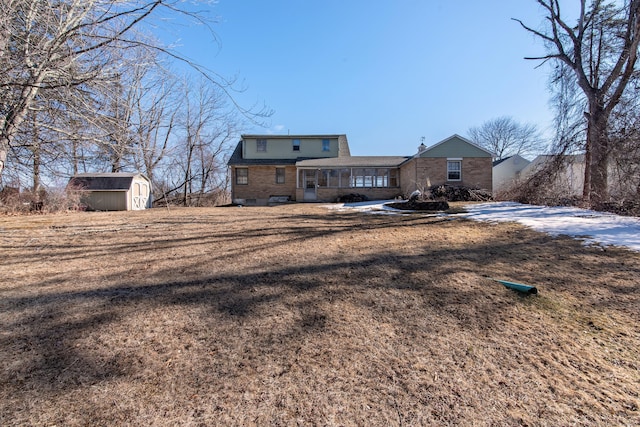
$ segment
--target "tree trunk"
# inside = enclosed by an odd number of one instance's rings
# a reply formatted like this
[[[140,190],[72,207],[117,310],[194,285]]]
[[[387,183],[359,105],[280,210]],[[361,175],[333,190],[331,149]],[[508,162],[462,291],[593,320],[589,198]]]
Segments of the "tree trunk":
[[[584,194],[587,196],[585,201],[592,207],[598,207],[609,199],[608,182],[608,170],[609,142],[606,131],[608,119],[607,115],[603,109],[595,105],[588,117],[587,144],[585,158],[585,171]]]
[[[0,179],[2,175],[7,156],[7,151],[4,146],[4,143],[1,147],[0,145]]]
[[[591,148],[588,142],[585,147],[584,171],[583,194],[583,201],[586,205],[590,205],[591,185],[591,169],[592,159]]]
[[[183,195],[183,206],[189,206],[189,199],[191,183],[191,166],[194,147],[189,141],[187,160],[185,174],[184,190]]]
[[[78,174],[78,142],[76,138],[72,138],[72,160],[73,166],[72,164],[73,170],[73,174],[74,176]]]
[[[32,138],[33,138],[31,149],[33,157],[33,186],[32,191],[36,202],[40,202],[41,176],[41,149],[39,140],[39,136],[37,120],[37,113],[33,112],[31,115],[32,126],[33,130]]]
[[[41,181],[40,176],[41,154],[39,145],[40,144],[36,143],[33,148],[33,192],[36,202],[40,202]]]

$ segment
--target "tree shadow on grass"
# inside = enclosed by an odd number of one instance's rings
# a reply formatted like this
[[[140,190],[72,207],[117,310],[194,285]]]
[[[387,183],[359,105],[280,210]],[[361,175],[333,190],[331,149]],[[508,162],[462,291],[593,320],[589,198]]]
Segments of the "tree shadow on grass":
[[[201,344],[215,352],[253,351],[253,357],[265,362],[270,358],[284,357],[313,337],[332,333],[342,307],[361,313],[371,325],[386,324],[424,344],[424,332],[412,326],[425,316],[438,323],[431,326],[439,332],[446,327],[471,334],[481,334],[502,327],[505,313],[525,302],[522,298],[487,279],[508,255],[523,263],[534,253],[539,261],[531,261],[537,270],[523,271],[523,279],[537,278],[547,286],[542,292],[569,292],[579,295],[590,287],[592,277],[579,269],[585,254],[594,259],[593,253],[572,241],[538,237],[540,241],[530,240],[534,233],[526,233],[514,241],[497,239],[459,247],[435,246],[428,242],[420,242],[421,251],[410,255],[391,252],[383,247],[375,253],[332,260],[314,258],[296,265],[275,265],[256,271],[224,271],[204,275],[195,280],[162,280],[162,276],[175,277],[170,271],[160,271],[146,281],[128,282],[117,275],[105,279],[113,285],[74,290],[69,287],[40,294],[7,296],[0,303],[4,318],[0,346],[3,370],[0,376],[0,394],[7,404],[36,395],[40,397],[69,391],[122,378],[133,379],[145,368],[141,361],[150,349],[148,342],[141,341],[139,347],[118,348],[118,342],[100,343],[111,331],[126,338],[140,331],[127,331],[128,326],[145,328],[138,318],[147,315],[168,333],[177,333],[180,327],[160,322],[172,313],[192,312],[195,326],[181,333],[187,345],[196,346],[195,334],[204,337]],[[236,239],[247,239],[247,244],[222,256],[230,262],[236,257],[329,236],[345,236],[358,230],[371,231],[405,227],[435,227],[447,223],[447,219],[402,218],[364,218],[305,215],[282,223],[299,221],[293,226],[274,225],[250,230],[225,231],[208,235],[163,239],[168,247],[181,247],[205,242],[213,244]],[[611,270],[622,258],[629,260],[628,276],[637,271],[637,260],[623,252],[599,254],[596,258],[602,270]],[[628,308],[639,302],[638,292],[617,284],[611,291],[624,297],[623,305]],[[559,281],[561,270],[567,267],[575,269],[576,283],[567,284]],[[124,244],[118,248],[133,256],[145,248],[137,244]],[[281,239],[276,244],[260,242],[259,236],[280,235]],[[544,267],[543,261],[555,260],[565,258],[558,267]],[[93,272],[88,269],[74,272],[89,280]],[[201,369],[220,369],[212,358]],[[71,249],[65,256],[80,256],[82,248]],[[615,304],[609,298],[608,309]],[[100,346],[92,349],[87,343]]]

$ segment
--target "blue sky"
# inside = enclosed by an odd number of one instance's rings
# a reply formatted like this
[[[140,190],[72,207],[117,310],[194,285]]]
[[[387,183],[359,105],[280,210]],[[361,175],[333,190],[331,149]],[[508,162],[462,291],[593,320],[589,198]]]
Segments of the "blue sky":
[[[552,115],[548,106],[547,67],[536,68],[538,62],[523,60],[525,56],[540,55],[544,50],[542,44],[510,18],[519,18],[536,28],[543,23],[542,13],[534,0],[486,1],[460,0],[379,0],[375,2],[360,0],[327,0],[319,1],[285,0],[252,1],[246,0],[220,0],[212,6],[204,6],[218,22],[213,26],[218,42],[199,28],[181,28],[180,51],[200,64],[224,76],[238,75],[246,90],[235,98],[245,106],[264,103],[275,111],[266,128],[247,126],[244,133],[309,134],[347,133],[353,155],[413,155],[424,136],[426,145],[432,145],[455,133],[466,136],[468,128],[500,116],[509,115],[521,122],[537,124],[543,131],[549,131]]]

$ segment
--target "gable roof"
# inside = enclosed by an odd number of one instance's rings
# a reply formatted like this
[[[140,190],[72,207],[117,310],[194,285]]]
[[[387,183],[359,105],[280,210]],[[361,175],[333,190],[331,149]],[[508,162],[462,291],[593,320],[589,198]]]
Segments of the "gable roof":
[[[458,142],[469,146],[478,155],[466,157],[494,157],[494,154],[469,140],[457,134],[451,136],[429,147],[415,155],[415,157],[432,157],[435,153],[435,157],[443,157],[442,153],[446,150],[443,149],[445,145],[452,143]]]
[[[69,181],[68,185],[78,187],[84,190],[103,191],[125,191],[130,189],[133,179],[137,177],[141,177],[146,180],[149,181],[144,175],[137,173],[81,173],[72,177]]]

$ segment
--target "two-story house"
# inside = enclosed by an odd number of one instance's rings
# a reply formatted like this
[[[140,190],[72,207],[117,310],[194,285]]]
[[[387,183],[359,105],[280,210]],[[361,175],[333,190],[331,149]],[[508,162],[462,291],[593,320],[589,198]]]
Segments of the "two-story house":
[[[292,201],[334,201],[337,197],[351,193],[363,194],[373,200],[386,199],[409,194],[415,190],[431,185],[449,184],[491,190],[491,166],[492,154],[459,136],[454,135],[428,148],[422,145],[415,156],[351,156],[346,135],[243,135],[228,163],[232,178],[232,198],[234,203],[250,205],[265,205],[271,202]]]

